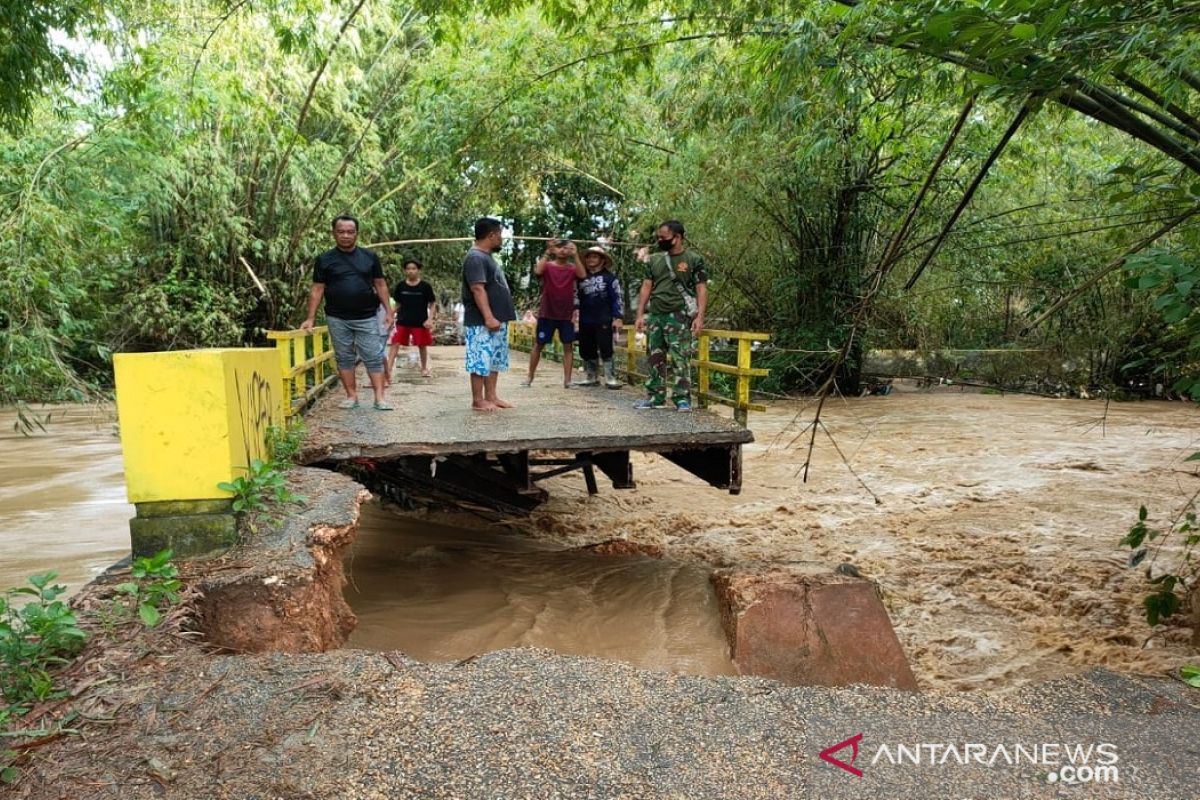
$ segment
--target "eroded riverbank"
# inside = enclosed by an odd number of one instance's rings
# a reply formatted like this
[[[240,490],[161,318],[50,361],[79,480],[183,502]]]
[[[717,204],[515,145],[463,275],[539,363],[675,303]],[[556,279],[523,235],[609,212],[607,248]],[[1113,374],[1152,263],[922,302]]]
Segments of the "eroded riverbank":
[[[812,482],[801,484],[803,407],[783,405],[752,419],[759,439],[746,453],[748,481],[740,498],[709,490],[667,463],[637,456],[638,490],[587,496],[577,475],[552,480],[550,502],[529,520],[508,524],[508,540],[555,563],[564,550],[616,538],[659,548],[668,559],[706,571],[714,565],[850,561],[879,584],[924,692],[788,687],[761,679],[688,677],[638,669],[615,661],[516,649],[442,664],[416,662],[402,652],[236,655],[214,653],[187,633],[187,616],[202,601],[194,595],[154,633],[132,620],[111,630],[92,622],[95,640],[67,674],[72,699],[40,708],[30,723],[48,729],[68,714],[82,733],[15,739],[25,754],[14,798],[198,798],[605,797],[772,798],[783,796],[1061,797],[1061,790],[1036,766],[897,770],[871,763],[860,782],[816,756],[857,730],[871,749],[890,741],[1115,742],[1120,752],[1121,783],[1086,787],[1089,797],[1165,799],[1196,796],[1194,743],[1200,732],[1194,691],[1170,680],[1083,672],[1096,664],[1161,675],[1193,656],[1182,621],[1151,635],[1139,614],[1140,571],[1127,570],[1117,542],[1143,501],[1160,515],[1194,479],[1180,461],[1197,447],[1192,406],[1143,404],[1111,407],[1101,429],[1102,404],[974,395],[902,394],[835,405],[826,420],[855,471],[851,474],[827,440],[819,439]],[[385,542],[375,541],[376,580],[387,581],[387,558],[444,561],[446,540],[389,553]],[[275,575],[234,557],[223,564],[230,574],[272,588]],[[455,515],[456,537],[468,549],[495,527]],[[97,585],[77,600],[86,606],[103,605],[105,588]]]

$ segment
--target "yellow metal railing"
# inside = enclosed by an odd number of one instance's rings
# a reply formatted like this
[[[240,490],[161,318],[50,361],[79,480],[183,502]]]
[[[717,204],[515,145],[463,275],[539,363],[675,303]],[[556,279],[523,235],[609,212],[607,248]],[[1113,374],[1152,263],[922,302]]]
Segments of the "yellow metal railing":
[[[690,362],[698,368],[699,379],[696,394],[701,406],[714,402],[732,407],[736,420],[744,426],[747,422],[749,410],[766,411],[766,405],[750,402],[750,380],[754,377],[766,377],[770,370],[751,367],[754,342],[764,342],[770,339],[770,334],[714,329],[702,329],[698,338],[698,358]],[[731,339],[737,342],[737,365],[731,365],[711,361],[711,338]],[[737,376],[735,395],[732,399],[710,392],[710,371]]]
[[[283,388],[281,410],[285,419],[303,410],[306,405],[338,378],[334,365],[334,356],[327,327],[319,326],[308,332],[300,330],[267,332],[267,337],[275,342],[283,378]]]
[[[741,425],[746,425],[749,411],[766,411],[766,405],[750,402],[751,378],[768,376],[770,370],[752,367],[753,343],[770,341],[770,334],[716,329],[702,329],[698,337],[697,358],[690,361],[697,368],[698,380],[695,394],[700,406],[705,407],[711,403],[726,405],[734,409],[734,417]],[[624,379],[631,385],[644,381],[647,376],[638,371],[638,359],[647,352],[645,336],[636,334],[631,324],[623,328],[624,338]],[[536,323],[524,322],[511,322],[508,327],[510,347],[527,353],[532,349],[536,333]],[[738,344],[736,365],[713,361],[711,357],[711,343],[714,338],[735,340]],[[711,372],[736,376],[737,381],[733,398],[714,393],[711,389]],[[556,337],[544,351],[544,355],[553,359],[561,359],[561,346]]]
[[[508,323],[508,338],[510,348],[526,353],[531,352],[536,336],[536,324],[532,322],[513,321]],[[557,337],[555,336],[546,352],[557,352],[561,349]]]

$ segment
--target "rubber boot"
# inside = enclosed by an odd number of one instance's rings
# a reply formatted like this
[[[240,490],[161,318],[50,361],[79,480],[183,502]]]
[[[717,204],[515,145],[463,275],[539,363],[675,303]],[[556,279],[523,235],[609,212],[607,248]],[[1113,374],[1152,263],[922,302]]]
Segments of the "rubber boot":
[[[612,359],[602,361],[605,379],[605,386],[610,389],[619,389],[623,387],[623,383],[615,376],[615,361]]]
[[[574,385],[583,386],[595,386],[599,384],[599,380],[598,376],[599,372],[598,364],[596,360],[586,360],[584,363],[586,376],[584,380],[576,381]]]

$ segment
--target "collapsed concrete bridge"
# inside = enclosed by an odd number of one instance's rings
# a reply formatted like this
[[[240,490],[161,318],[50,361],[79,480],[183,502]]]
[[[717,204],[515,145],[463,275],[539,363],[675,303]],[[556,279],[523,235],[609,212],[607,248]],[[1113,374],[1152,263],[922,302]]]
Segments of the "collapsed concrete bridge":
[[[397,411],[375,412],[369,406],[339,410],[333,391],[305,414],[308,432],[300,459],[310,465],[340,468],[379,494],[400,501],[439,501],[464,507],[479,507],[507,514],[527,514],[548,497],[540,481],[572,471],[581,471],[590,493],[598,492],[596,470],[608,478],[615,490],[636,487],[630,455],[637,451],[656,453],[714,487],[737,495],[742,485],[742,445],[753,441],[753,433],[730,420],[709,412],[676,413],[670,410],[637,411],[633,407],[634,393],[597,388],[563,389],[558,365],[548,364],[534,387],[517,387],[516,378],[506,376],[500,389],[516,408],[483,414],[470,409],[468,388],[458,348],[439,348],[435,353],[434,378],[399,378],[387,395]]]

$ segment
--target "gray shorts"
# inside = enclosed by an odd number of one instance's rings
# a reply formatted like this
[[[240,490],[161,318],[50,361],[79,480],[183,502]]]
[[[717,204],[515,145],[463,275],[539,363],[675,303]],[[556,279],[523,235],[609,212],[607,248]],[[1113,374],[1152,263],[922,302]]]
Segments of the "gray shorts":
[[[384,358],[385,340],[380,334],[378,322],[374,316],[358,320],[348,320],[327,316],[327,322],[337,364],[339,370],[355,369],[356,358],[361,359],[369,373],[382,373],[384,369]]]

